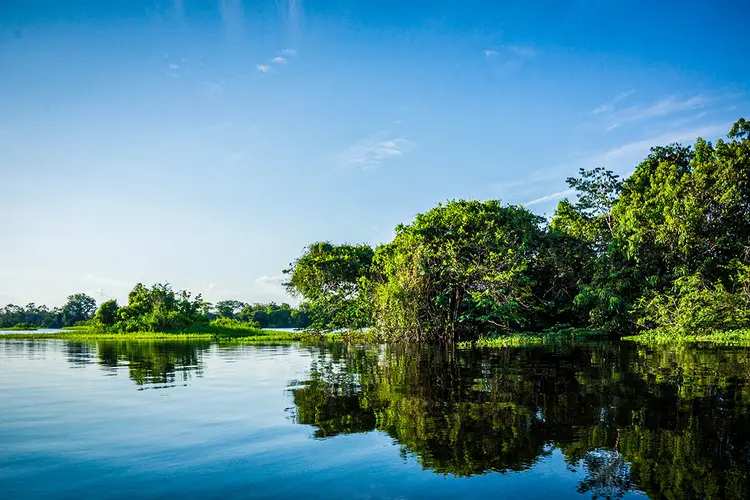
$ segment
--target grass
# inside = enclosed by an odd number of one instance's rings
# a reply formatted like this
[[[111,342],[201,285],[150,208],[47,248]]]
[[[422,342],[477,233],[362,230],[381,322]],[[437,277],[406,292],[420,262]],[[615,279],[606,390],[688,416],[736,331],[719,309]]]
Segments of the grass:
[[[204,325],[177,332],[133,332],[121,333],[101,331],[90,327],[79,327],[62,331],[58,333],[46,333],[36,334],[28,333],[8,334],[2,335],[2,339],[30,340],[49,339],[74,340],[185,340],[215,340],[228,343],[297,342],[295,341],[314,342],[322,340],[322,335],[299,331],[290,332],[284,331],[266,330],[247,327],[220,327],[209,325]]]
[[[606,336],[602,331],[577,328],[560,328],[558,329],[552,329],[540,332],[525,332],[511,333],[481,338],[475,341],[460,342],[457,347],[466,349],[474,347],[487,348],[519,347],[524,346],[542,345],[566,341],[586,339]]]
[[[676,335],[668,331],[649,331],[638,335],[623,337],[623,340],[634,341],[643,344],[673,344],[696,343],[709,343],[725,345],[750,346],[750,329],[737,329],[739,330],[721,331],[709,331],[688,335]]]
[[[20,325],[15,325],[10,327],[6,327],[0,328],[0,330],[5,331],[35,331],[39,329],[39,327],[32,325],[28,325],[18,324]]]

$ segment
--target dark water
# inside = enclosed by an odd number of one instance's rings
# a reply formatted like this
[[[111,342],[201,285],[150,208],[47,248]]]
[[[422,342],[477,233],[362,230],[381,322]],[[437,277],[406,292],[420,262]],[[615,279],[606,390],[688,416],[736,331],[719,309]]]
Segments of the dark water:
[[[0,340],[0,497],[6,498],[448,498],[462,496],[512,498],[750,498],[750,353],[747,349],[685,346],[646,348],[624,343],[476,351],[449,351],[396,347],[224,346],[206,343],[20,341]]]

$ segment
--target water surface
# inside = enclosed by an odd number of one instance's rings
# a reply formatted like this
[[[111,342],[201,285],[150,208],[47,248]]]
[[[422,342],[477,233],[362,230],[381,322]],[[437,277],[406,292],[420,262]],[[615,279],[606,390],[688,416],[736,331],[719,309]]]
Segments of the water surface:
[[[750,353],[747,349],[686,346],[646,348],[623,342],[475,351],[451,351],[413,347],[277,346],[226,346],[208,342],[0,340],[0,490],[5,498],[162,498],[173,497],[246,498],[446,498],[462,496],[521,498],[746,498],[750,487]]]

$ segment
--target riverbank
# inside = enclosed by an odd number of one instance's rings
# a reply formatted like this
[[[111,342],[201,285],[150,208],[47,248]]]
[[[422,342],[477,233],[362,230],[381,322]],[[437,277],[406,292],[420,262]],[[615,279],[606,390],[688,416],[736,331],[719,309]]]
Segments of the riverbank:
[[[707,332],[691,335],[677,335],[661,331],[652,331],[637,335],[623,337],[622,340],[632,341],[643,344],[661,344],[709,343],[738,346],[750,346],[750,329],[737,329],[739,330]]]
[[[3,334],[0,338],[12,340],[37,340],[48,339],[71,340],[152,340],[216,340],[224,342],[280,342],[315,341],[320,339],[320,334],[302,331],[285,331],[260,329],[249,327],[219,327],[211,325],[205,325],[184,331],[172,332],[130,332],[124,333],[103,331],[88,327],[80,327],[67,329],[54,333],[38,333],[28,332]]]
[[[198,330],[175,332],[139,332],[115,333],[97,330],[89,327],[67,328],[55,333],[37,333],[30,331],[2,334],[0,339],[15,340],[42,340],[49,339],[85,341],[94,340],[192,341],[196,340],[215,341],[235,343],[266,343],[303,342],[307,343],[336,342],[351,344],[371,344],[400,343],[401,339],[372,330],[325,333],[298,330],[289,331],[249,328],[221,328],[206,326]],[[473,341],[464,341],[457,344],[458,349],[536,346],[562,342],[577,341],[606,338],[607,334],[598,330],[569,328],[569,329],[541,332],[520,332],[481,338]],[[750,329],[725,332],[709,332],[693,335],[678,335],[654,331],[623,337],[619,339],[646,345],[651,344],[664,345],[668,344],[709,343],[734,346],[750,346]]]

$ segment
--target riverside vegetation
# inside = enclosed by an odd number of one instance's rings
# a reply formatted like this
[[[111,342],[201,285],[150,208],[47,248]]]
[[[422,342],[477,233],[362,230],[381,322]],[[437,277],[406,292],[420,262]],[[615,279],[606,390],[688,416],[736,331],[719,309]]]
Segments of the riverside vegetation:
[[[287,289],[309,303],[314,327],[354,329],[371,326],[383,334],[408,340],[453,343],[479,340],[486,346],[506,342],[508,335],[536,339],[567,332],[572,336],[584,330],[617,335],[644,335],[640,339],[750,340],[750,123],[742,118],[733,125],[726,139],[711,143],[699,138],[691,148],[676,144],[656,147],[625,181],[605,169],[583,170],[566,181],[577,194],[575,202],[563,198],[549,222],[521,206],[504,205],[497,201],[451,201],[416,216],[412,223],[398,226],[394,240],[374,249],[366,245],[336,245],[326,242],[312,243],[287,270]],[[548,333],[537,335],[518,335],[527,331]]]
[[[575,201],[561,200],[549,221],[521,206],[505,205],[498,201],[451,201],[416,216],[411,223],[397,226],[394,241],[377,246],[314,242],[285,270],[287,291],[303,300],[299,308],[223,301],[213,306],[185,291],[174,292],[169,285],[135,286],[124,307],[111,300],[96,307],[94,299],[83,294],[72,295],[61,309],[7,306],[0,311],[0,328],[23,324],[44,327],[58,327],[83,324],[99,333],[175,332],[233,337],[261,335],[261,328],[297,327],[320,331],[372,329],[368,333],[348,334],[349,339],[394,340],[471,345],[498,346],[596,334],[627,336],[647,341],[706,340],[750,342],[750,123],[742,118],[733,125],[726,139],[713,144],[699,138],[693,146],[670,145],[656,147],[625,181],[605,169],[583,170],[566,181],[577,194]]]
[[[305,306],[293,308],[287,304],[248,304],[234,300],[220,301],[214,305],[204,301],[200,295],[193,297],[190,292],[184,291],[175,292],[169,284],[156,284],[149,288],[138,283],[128,295],[128,305],[120,307],[115,300],[104,301],[97,309],[93,298],[81,293],[69,296],[66,304],[61,308],[50,309],[32,304],[22,307],[10,304],[0,310],[0,328],[11,330],[31,330],[39,328],[74,328],[61,334],[33,334],[34,338],[52,337],[74,339],[93,336],[100,338],[121,338],[124,333],[133,338],[173,338],[175,333],[193,339],[218,337],[272,340],[299,340],[307,336],[299,332],[269,332],[263,329],[284,328],[306,328],[310,323]],[[12,338],[12,334],[4,337]]]

